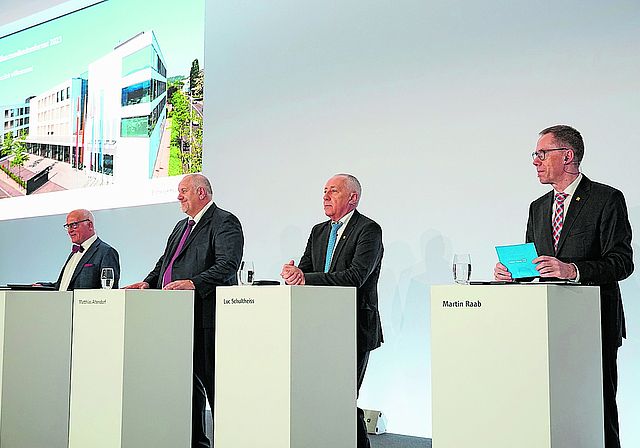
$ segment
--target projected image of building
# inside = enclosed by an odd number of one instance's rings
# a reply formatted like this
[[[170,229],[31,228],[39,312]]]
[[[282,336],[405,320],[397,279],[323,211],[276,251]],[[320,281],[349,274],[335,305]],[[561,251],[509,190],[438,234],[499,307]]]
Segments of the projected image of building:
[[[29,162],[34,170],[51,169],[60,190],[127,181],[134,181],[152,178],[154,167],[166,125],[167,83],[165,62],[153,32],[149,31],[140,33],[115,47],[113,51],[87,66],[89,70],[78,77],[70,79],[28,99],[27,103],[0,107],[0,117],[4,117],[2,137],[10,134],[15,138],[19,137],[19,132],[24,129],[26,133],[26,150],[31,154],[48,160]],[[69,165],[60,165],[53,162],[62,162]]]
[[[19,137],[21,129],[28,133],[29,128],[30,112],[30,104],[28,100],[24,103],[0,106],[0,117],[3,123],[2,130],[0,134],[0,144],[4,141],[4,137],[10,134],[14,138]]]
[[[69,163],[75,168],[82,170],[82,136],[84,103],[87,90],[87,80],[82,78],[72,78],[31,99],[31,114],[29,128],[29,135],[26,140],[28,153],[62,162]]]
[[[100,178],[107,183],[128,180],[150,179],[166,125],[166,64],[152,30],[137,35],[115,47],[113,51],[89,65],[84,162],[88,177]]]

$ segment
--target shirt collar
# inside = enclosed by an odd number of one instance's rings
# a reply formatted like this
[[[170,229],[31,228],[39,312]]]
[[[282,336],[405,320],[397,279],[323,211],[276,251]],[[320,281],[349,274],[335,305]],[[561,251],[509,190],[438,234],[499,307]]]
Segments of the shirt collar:
[[[95,234],[89,238],[82,243],[81,244],[81,245],[85,251],[86,250],[97,240],[97,234]]]
[[[343,223],[341,227],[341,229],[344,229],[353,215],[355,210],[355,209],[348,213],[340,219],[337,221]]]
[[[563,192],[567,194],[569,196],[573,196],[579,184],[583,177],[582,173],[580,173],[576,179],[569,185],[567,186]]]
[[[194,227],[198,224],[199,221],[207,210],[210,208],[213,203],[213,200],[211,200],[192,218],[195,222]]]

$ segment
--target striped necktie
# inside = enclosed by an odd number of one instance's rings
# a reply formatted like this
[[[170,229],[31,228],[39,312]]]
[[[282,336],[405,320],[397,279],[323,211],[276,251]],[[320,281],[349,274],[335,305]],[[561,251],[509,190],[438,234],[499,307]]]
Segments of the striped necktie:
[[[324,273],[328,272],[331,262],[334,247],[336,242],[337,234],[338,229],[342,226],[343,222],[332,222],[332,226],[327,248],[327,251],[326,255]]]
[[[553,230],[554,250],[557,251],[558,242],[562,228],[564,219],[564,201],[569,195],[563,192],[561,193],[556,193],[555,198],[555,209],[553,223]]]

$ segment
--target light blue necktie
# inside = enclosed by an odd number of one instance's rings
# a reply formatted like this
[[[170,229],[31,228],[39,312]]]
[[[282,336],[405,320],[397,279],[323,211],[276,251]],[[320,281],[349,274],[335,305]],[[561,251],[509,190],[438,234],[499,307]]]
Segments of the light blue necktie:
[[[333,249],[335,245],[337,236],[337,232],[343,223],[341,222],[332,222],[332,226],[327,248],[324,272],[328,272],[331,262],[332,257]]]

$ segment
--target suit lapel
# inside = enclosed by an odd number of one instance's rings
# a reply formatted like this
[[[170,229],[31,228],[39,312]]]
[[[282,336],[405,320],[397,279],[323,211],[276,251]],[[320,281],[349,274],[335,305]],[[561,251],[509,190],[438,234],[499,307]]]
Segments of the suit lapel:
[[[564,220],[563,225],[558,243],[558,249],[555,254],[559,252],[571,228],[574,224],[584,205],[588,201],[590,194],[591,184],[590,180],[583,175],[583,178],[578,185],[571,199],[571,203]]]
[[[542,223],[540,229],[547,229],[542,232],[542,239],[536,244],[539,254],[553,254],[554,252],[553,236],[552,215],[554,196],[554,191],[552,190],[545,196],[541,206],[542,213],[541,215]],[[541,247],[537,247],[539,243]]]
[[[339,259],[341,253],[346,243],[354,229],[356,225],[359,218],[359,213],[356,209],[354,212],[342,233],[341,237],[336,241],[336,245],[332,257],[329,271],[331,271],[333,268],[337,259]],[[328,243],[328,236],[327,238],[327,245]]]
[[[77,277],[84,266],[93,256],[101,242],[98,237],[95,242],[84,252],[76,267],[72,276],[69,282],[69,285],[73,285]]]
[[[206,223],[210,220],[216,208],[217,208],[215,203],[212,203],[208,210],[203,214],[198,223],[191,231],[186,240],[179,253],[183,253],[200,232],[206,227]],[[192,218],[188,217],[190,218],[185,219],[178,239],[175,243],[174,248],[174,254],[187,226],[188,220]]]
[[[331,220],[329,220],[324,223],[319,236],[318,241],[318,248],[314,251],[313,258],[314,270],[320,272],[324,272],[324,269],[327,249],[331,226]]]

